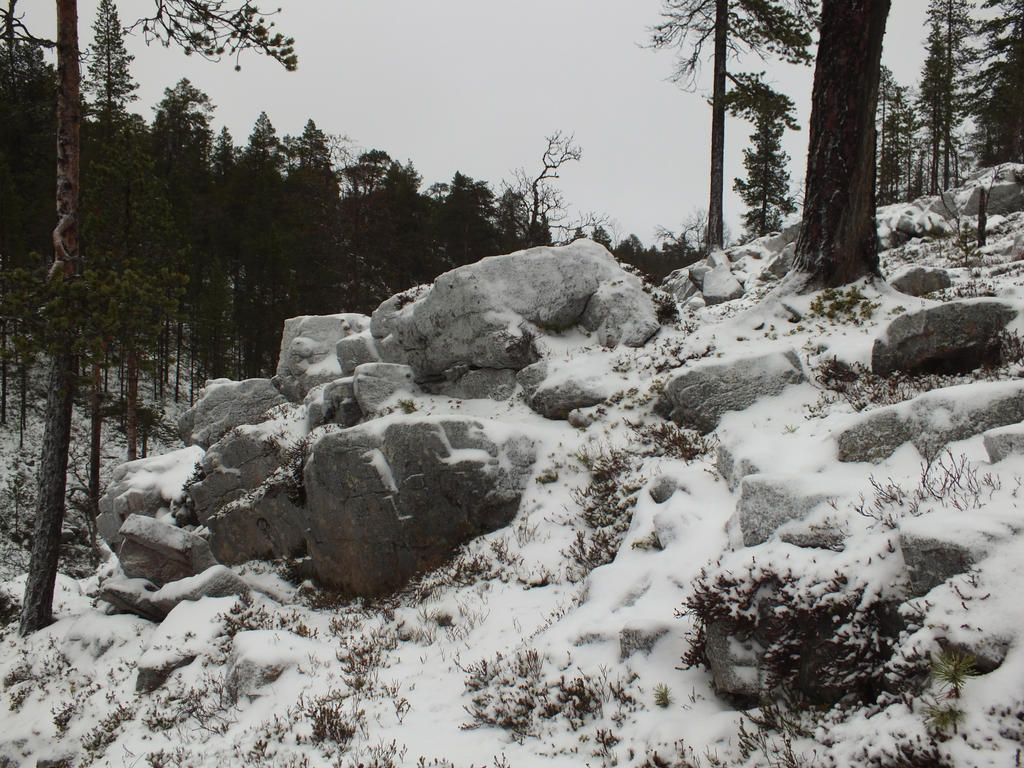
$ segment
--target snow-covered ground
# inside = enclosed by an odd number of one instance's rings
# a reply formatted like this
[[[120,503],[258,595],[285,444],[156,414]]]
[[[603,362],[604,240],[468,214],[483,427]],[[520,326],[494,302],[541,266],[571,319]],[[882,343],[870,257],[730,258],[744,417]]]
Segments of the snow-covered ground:
[[[539,445],[534,472],[513,525],[471,541],[449,563],[386,599],[350,601],[283,578],[286,567],[256,562],[236,569],[254,590],[250,599],[212,598],[182,603],[160,624],[125,615],[109,615],[90,597],[105,569],[85,580],[59,578],[54,625],[24,640],[9,626],[0,644],[0,765],[34,765],[44,759],[76,766],[490,766],[762,766],[1021,765],[1024,739],[1024,530],[1024,455],[991,464],[979,435],[950,445],[930,468],[910,443],[877,464],[837,461],[835,436],[859,417],[855,406],[881,407],[892,394],[847,398],[815,378],[829,361],[868,365],[873,341],[894,316],[956,297],[995,296],[1024,301],[1024,261],[1008,261],[1024,227],[1024,213],[989,218],[989,245],[979,251],[962,249],[955,238],[915,240],[881,254],[887,274],[913,262],[949,268],[954,286],[934,296],[911,298],[881,283],[861,282],[858,293],[776,297],[769,281],[752,288],[766,256],[752,252],[732,270],[749,276],[744,298],[683,313],[680,321],[640,349],[603,349],[578,330],[545,338],[550,357],[572,359],[575,377],[611,377],[616,389],[584,428],[544,419],[515,397],[504,403],[418,395],[411,406],[418,415],[454,413],[481,416],[527,430]],[[866,605],[882,598],[901,577],[892,521],[912,513],[915,532],[986,537],[986,554],[968,573],[951,578],[900,608],[906,620],[885,676],[939,657],[944,647],[998,645],[996,669],[966,678],[953,698],[937,677],[862,705],[845,699],[833,707],[797,707],[781,718],[773,706],[744,712],[715,692],[708,669],[683,665],[696,627],[685,607],[700,581],[753,568],[791,573],[795,600],[827,599],[820,586],[840,570]],[[668,377],[681,366],[749,357],[795,349],[808,380],[727,416],[704,442],[687,433],[682,440],[697,456],[678,458],[680,432],[650,411]],[[789,473],[831,500],[813,512],[809,524],[844,533],[845,548],[800,548],[776,538],[742,549],[729,525],[741,491],[730,489],[715,463],[718,443],[767,471]],[[982,395],[975,378],[1011,379],[1020,375],[1020,364],[936,382],[969,386],[959,396],[966,402]],[[606,532],[610,546],[585,522],[583,508],[598,503],[622,513]],[[942,472],[964,479],[962,494],[913,494]],[[136,692],[139,670],[181,665],[151,693]],[[956,727],[937,727],[934,714],[945,707],[963,710]],[[22,581],[14,579],[1,587],[17,600]],[[604,469],[615,476],[611,485],[594,482]]]

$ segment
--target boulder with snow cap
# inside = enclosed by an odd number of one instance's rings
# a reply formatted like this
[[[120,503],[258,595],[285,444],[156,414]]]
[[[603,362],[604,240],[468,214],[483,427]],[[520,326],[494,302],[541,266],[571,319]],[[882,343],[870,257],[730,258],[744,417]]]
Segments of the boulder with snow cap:
[[[374,339],[368,327],[364,331],[340,339],[337,343],[335,349],[342,371],[350,376],[357,366],[365,363],[380,362],[381,358]]]
[[[589,300],[578,324],[593,332],[599,344],[609,348],[617,346],[640,347],[656,333],[660,327],[653,304],[644,292],[637,293],[636,281],[608,280],[600,284]]]
[[[946,444],[971,437],[991,429],[1021,422],[1024,418],[1024,381],[980,382],[930,391],[906,402],[880,408],[858,416],[836,436],[839,462],[880,461],[893,454],[902,445],[910,441],[927,459],[936,456]]]
[[[659,415],[671,419],[681,426],[705,433],[714,430],[724,412],[745,409],[761,398],[779,394],[786,386],[804,381],[801,364],[794,350],[789,350],[751,358],[742,358],[727,362],[709,362],[700,364],[669,379],[655,408]]]
[[[312,647],[308,640],[283,630],[250,630],[236,633],[232,640],[232,648],[228,662],[225,682],[227,693],[233,702],[244,696],[253,697],[266,693],[265,687],[277,680],[287,669],[296,667],[310,659]]]
[[[443,376],[445,371],[461,363],[471,368],[520,369],[540,358],[534,343],[535,334],[551,330],[565,330],[581,323],[589,302],[604,283],[618,283],[607,290],[586,321],[609,341],[641,345],[654,330],[645,330],[648,319],[656,316],[651,298],[643,290],[639,279],[623,271],[606,248],[582,239],[563,247],[541,247],[486,259],[443,273],[428,289],[390,299],[375,310],[370,326],[384,360],[390,360],[393,348],[401,351],[401,361],[410,364],[422,380]],[[623,306],[634,307],[632,313],[622,311]]]
[[[1024,455],[1024,424],[1013,424],[1008,426],[987,431],[983,436],[983,443],[992,464],[997,463],[1010,456]]]
[[[377,415],[390,403],[401,395],[412,396],[419,393],[420,389],[415,382],[413,369],[409,366],[393,363],[367,363],[357,367],[352,378],[352,384],[354,397],[363,413],[368,416]]]
[[[319,581],[349,594],[378,595],[401,586],[416,572],[438,564],[467,539],[508,524],[516,512],[534,460],[534,443],[523,435],[491,423],[466,418],[394,417],[385,425],[367,424],[324,435],[315,442],[304,472],[305,508],[310,553]]]
[[[611,383],[603,376],[597,375],[583,376],[571,365],[557,366],[548,359],[521,370],[518,379],[524,390],[527,403],[532,410],[550,419],[567,419],[570,411],[603,403],[612,393]]]
[[[267,411],[288,401],[269,379],[256,378],[237,382],[226,379],[208,381],[195,404],[181,416],[178,422],[178,430],[182,440],[188,445],[197,445],[208,448],[234,427],[265,421]]]
[[[131,578],[143,578],[160,585],[200,573],[216,563],[207,542],[196,534],[146,516],[130,515],[121,527],[120,534],[123,540],[118,555],[125,575]]]
[[[711,269],[704,277],[702,288],[702,293],[707,306],[715,305],[741,297],[744,292],[743,287],[732,273],[728,266],[723,265]]]
[[[429,392],[459,399],[487,399],[503,401],[508,399],[514,394],[516,387],[516,372],[510,369],[473,368],[463,365],[457,365],[445,371],[443,379],[421,382],[422,388]]]
[[[337,344],[341,339],[363,333],[368,328],[369,320],[368,316],[352,313],[334,315],[293,317],[285,321],[277,371],[273,381],[280,391],[292,402],[301,402],[310,389],[338,378],[344,374],[337,353]]]
[[[193,473],[196,465],[204,455],[203,450],[196,445],[159,455],[124,463],[115,468],[106,492],[99,500],[99,514],[97,520],[98,534],[115,550],[121,541],[119,531],[125,520],[132,514],[154,517],[163,509],[169,510],[183,500],[183,486]]]
[[[901,315],[891,322],[874,342],[871,364],[873,373],[884,375],[897,371],[909,373],[930,372],[967,372],[985,363],[997,361],[1000,347],[1000,335],[1011,321],[1018,316],[1019,306],[1009,302],[987,299],[976,299],[952,302]]]

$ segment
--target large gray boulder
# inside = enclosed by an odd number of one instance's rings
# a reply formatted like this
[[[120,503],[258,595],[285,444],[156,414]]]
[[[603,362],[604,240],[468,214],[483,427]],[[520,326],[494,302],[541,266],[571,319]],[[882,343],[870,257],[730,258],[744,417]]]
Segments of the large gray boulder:
[[[952,283],[949,273],[946,269],[919,265],[910,265],[899,271],[888,279],[889,284],[898,291],[905,294],[918,297],[950,287]]]
[[[909,401],[871,411],[857,417],[836,436],[839,460],[844,462],[881,461],[894,453],[904,443],[911,442],[924,457],[934,457],[947,443],[968,438],[991,429],[1021,422],[1024,418],[1024,381],[981,382],[929,391]]]
[[[883,376],[898,370],[909,373],[926,372],[967,372],[995,359],[999,351],[999,335],[1018,314],[1019,306],[1007,302],[988,299],[977,299],[951,302],[902,315],[893,320],[875,341],[872,352],[872,371]]]
[[[408,363],[415,369],[418,380],[441,377],[453,366],[518,370],[539,359],[534,343],[535,334],[568,329],[582,323],[590,301],[597,294],[597,303],[586,316],[586,325],[599,333],[603,341],[639,346],[658,329],[654,305],[637,278],[623,271],[608,251],[594,242],[580,240],[561,248],[542,247],[490,258],[443,273],[428,289],[392,297],[375,311],[370,325],[383,360]]]
[[[206,541],[194,533],[146,516],[130,515],[121,527],[120,534],[123,540],[118,555],[123,571],[128,578],[142,578],[159,585],[196,575],[217,563]]]
[[[727,362],[714,362],[702,363],[671,378],[666,384],[662,395],[655,407],[656,412],[682,426],[706,433],[714,430],[725,412],[744,410],[760,398],[777,395],[785,386],[805,381],[799,359],[791,349],[753,358],[742,358]]]
[[[484,422],[462,418],[396,417],[385,426],[373,424],[326,434],[314,443],[304,474],[309,550],[318,579],[329,586],[349,594],[372,595],[394,590],[419,571],[439,564],[459,545],[470,538],[508,524],[515,514],[534,459],[533,442],[523,436],[509,436],[507,427],[493,430]]]
[[[277,371],[273,381],[280,391],[292,402],[300,402],[315,385],[327,383],[344,375],[337,353],[337,344],[344,338],[362,333],[368,329],[369,319],[366,315],[343,313],[334,315],[293,317],[285,321]]]
[[[257,378],[237,382],[226,379],[208,381],[195,404],[179,418],[178,429],[181,439],[188,445],[197,445],[208,448],[234,427],[250,424],[257,424],[265,420],[267,410],[288,402],[270,380]]]
[[[257,426],[243,426],[231,431],[207,451],[200,462],[196,480],[190,485],[187,491],[194,512],[199,523],[205,526],[220,508],[261,485],[282,463],[282,443],[274,434]]]
[[[980,546],[974,541],[957,541],[944,537],[930,535],[915,531],[901,530],[899,540],[906,567],[911,598],[922,596],[951,577],[966,572],[987,554],[987,548]]]
[[[119,531],[125,520],[132,514],[154,517],[162,510],[169,510],[183,501],[182,487],[193,473],[196,465],[205,454],[199,446],[191,446],[161,455],[124,463],[115,468],[106,492],[99,501],[99,514],[97,520],[98,533],[115,551],[121,542]]]

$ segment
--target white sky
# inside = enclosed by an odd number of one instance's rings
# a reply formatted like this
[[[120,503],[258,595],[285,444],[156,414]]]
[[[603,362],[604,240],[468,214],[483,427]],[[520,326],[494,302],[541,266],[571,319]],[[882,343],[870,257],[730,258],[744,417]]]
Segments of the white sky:
[[[350,136],[360,148],[381,148],[400,161],[412,160],[425,182],[448,181],[456,170],[491,183],[493,188],[515,168],[536,166],[548,135],[558,129],[575,135],[584,152],[582,162],[566,168],[559,185],[574,208],[611,215],[616,239],[633,231],[649,244],[658,225],[676,229],[693,210],[707,208],[710,112],[704,91],[688,94],[667,79],[673,67],[673,53],[644,49],[648,27],[657,22],[662,0],[303,0],[287,4],[277,19],[278,28],[296,38],[300,71],[286,74],[279,65],[251,54],[242,58],[242,72],[235,72],[230,62],[213,63],[131,40],[135,76],[141,85],[136,109],[148,119],[163,90],[185,76],[213,98],[216,126],[227,125],[237,144],[244,144],[261,109],[267,111],[280,136],[299,133],[309,117],[326,132]],[[903,84],[916,82],[923,57],[925,0],[894,0],[887,28],[885,60]],[[726,224],[736,234],[743,206],[731,191],[732,179],[743,173],[741,152],[751,129],[745,122],[730,119],[727,127]],[[749,68],[763,70],[798,103],[802,124],[809,112],[812,69],[754,61]],[[807,130],[786,134],[794,184],[802,182]],[[36,35],[53,35],[52,5],[28,11]],[[96,0],[79,0],[83,47],[88,44]],[[123,23],[150,9],[150,0],[122,0],[118,7]]]

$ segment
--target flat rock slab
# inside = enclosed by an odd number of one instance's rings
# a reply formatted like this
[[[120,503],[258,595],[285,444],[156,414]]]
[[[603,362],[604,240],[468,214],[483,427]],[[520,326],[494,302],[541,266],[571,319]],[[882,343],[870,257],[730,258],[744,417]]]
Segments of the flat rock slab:
[[[684,427],[707,433],[715,429],[724,413],[744,410],[761,398],[777,395],[788,385],[805,381],[799,359],[792,349],[757,357],[737,359],[732,361],[702,363],[671,378],[665,386],[663,394],[654,409],[657,413]]]
[[[987,430],[1021,422],[1024,418],[1024,381],[981,382],[934,390],[906,402],[871,411],[859,417],[836,436],[839,462],[879,462],[891,455],[903,444],[911,442],[925,458],[935,456],[948,443],[968,438]]]
[[[438,565],[466,540],[508,524],[515,514],[534,461],[534,443],[523,435],[510,434],[507,427],[467,418],[393,417],[386,425],[368,424],[324,435],[314,443],[304,476],[309,550],[319,581],[348,594],[375,595],[399,588],[418,571]]]
[[[565,420],[571,411],[603,403],[612,393],[613,386],[604,376],[591,374],[587,376],[577,374],[572,365],[559,366],[545,359],[528,367],[519,372],[518,380],[524,390],[527,404],[531,409],[548,419]]]
[[[237,426],[260,423],[266,419],[266,411],[288,402],[269,379],[254,378],[238,382],[225,379],[208,381],[195,404],[179,418],[178,429],[181,439],[188,445],[198,445],[206,449],[219,440],[230,430]]]
[[[1017,304],[989,299],[978,299],[952,302],[898,316],[874,342],[871,366],[874,373],[884,376],[899,370],[908,373],[931,372],[950,373],[970,371],[997,358],[1000,346],[999,335],[1018,314],[1020,308]]]

